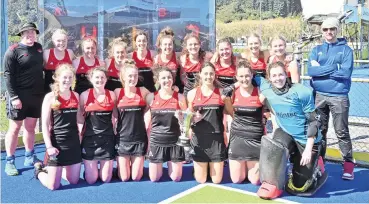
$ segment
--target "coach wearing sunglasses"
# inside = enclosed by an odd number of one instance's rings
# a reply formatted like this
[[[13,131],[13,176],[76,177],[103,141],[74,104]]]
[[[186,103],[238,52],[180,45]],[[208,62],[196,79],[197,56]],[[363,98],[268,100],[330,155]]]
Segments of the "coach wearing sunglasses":
[[[322,124],[321,128],[324,142],[326,144],[326,137],[328,129],[329,117],[329,113],[332,113],[334,129],[338,138],[339,147],[344,159],[343,172],[342,178],[348,180],[354,179],[353,171],[354,167],[354,162],[352,152],[352,145],[348,127],[349,108],[350,104],[348,96],[351,85],[351,77],[353,69],[353,50],[347,45],[347,41],[343,38],[337,38],[337,35],[339,27],[339,21],[335,18],[327,18],[322,24],[321,28],[324,39],[324,43],[315,47],[310,53],[308,67],[308,75],[312,76],[311,84],[316,94],[316,106],[319,111]],[[326,145],[323,145],[322,155],[324,159],[325,155]]]

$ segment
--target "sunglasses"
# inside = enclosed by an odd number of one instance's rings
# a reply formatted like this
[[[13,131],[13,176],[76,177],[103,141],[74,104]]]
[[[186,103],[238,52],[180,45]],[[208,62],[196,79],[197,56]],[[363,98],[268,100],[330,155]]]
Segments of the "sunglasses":
[[[337,30],[335,29],[337,28],[323,28],[322,30],[325,32],[329,31],[327,30],[333,31]]]

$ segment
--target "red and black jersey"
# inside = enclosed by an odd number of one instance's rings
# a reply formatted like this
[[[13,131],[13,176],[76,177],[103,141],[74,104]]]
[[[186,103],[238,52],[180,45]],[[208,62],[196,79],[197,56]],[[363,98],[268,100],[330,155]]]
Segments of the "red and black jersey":
[[[157,57],[157,63],[159,66],[166,67],[170,69],[174,75],[176,75],[178,68],[179,67],[175,52],[173,52],[171,59],[167,62],[163,62],[161,58],[160,53]]]
[[[167,145],[171,146],[175,145],[180,135],[180,127],[178,123],[178,119],[175,116],[175,112],[180,109],[178,96],[178,92],[174,92],[170,99],[165,100],[161,98],[159,92],[155,92],[153,101],[151,107],[150,105],[151,111],[151,119],[152,125],[151,129],[150,142],[161,145]]]
[[[146,103],[144,99],[141,94],[140,88],[136,88],[136,92],[134,97],[130,98],[126,96],[123,87],[120,91],[117,102],[118,114],[117,132],[120,142],[130,142],[134,143],[139,142],[143,142],[147,141],[147,135],[145,125],[144,118]]]
[[[49,56],[46,64],[45,65],[44,69],[46,70],[50,70],[55,71],[55,69],[59,66],[57,65],[64,64],[72,64],[72,60],[71,60],[68,52],[66,48],[64,51],[64,58],[60,60],[57,59],[54,52],[54,48],[51,48],[49,51]]]
[[[183,84],[181,83],[180,74],[179,69],[180,71],[180,67],[177,60],[176,54],[173,50],[173,53],[171,58],[167,63],[163,62],[160,56],[160,53],[157,57],[157,65],[164,67],[166,67],[170,69],[172,73],[173,77],[173,85],[177,86],[179,88],[179,92],[182,93],[183,91]]]
[[[117,79],[119,78],[119,71],[116,67],[115,63],[115,59],[113,58],[111,58],[111,59],[107,72],[108,70],[108,76]]]
[[[150,70],[153,65],[153,60],[151,54],[151,53],[148,49],[145,59],[141,60],[137,57],[137,52],[135,51],[133,52],[132,57],[132,58],[135,62],[135,64],[138,69],[145,68],[150,68]]]
[[[137,87],[144,87],[150,91],[150,92],[154,92],[156,90],[155,85],[153,78],[153,74],[152,70],[153,64],[153,60],[151,54],[151,53],[148,49],[145,59],[142,60],[138,59],[136,51],[133,52],[132,57],[132,58],[135,62],[138,69],[140,79],[139,80],[136,86]]]
[[[112,118],[112,114],[115,104],[110,94],[110,90],[105,90],[105,97],[104,101],[98,102],[95,98],[94,94],[93,89],[89,89],[88,97],[86,103],[84,107],[86,113],[85,122],[85,127],[84,136],[107,135],[114,135],[113,128]]]
[[[81,74],[85,74],[91,69],[96,67],[100,65],[98,58],[95,57],[95,61],[93,65],[90,66],[86,64],[83,55],[81,58],[80,56],[80,61],[78,66],[76,70],[76,74],[78,75]]]
[[[105,87],[107,89],[113,91],[117,88],[122,88],[122,86],[121,82],[119,78],[119,69],[117,69],[114,58],[111,59],[107,72],[108,70],[108,78]]]
[[[28,92],[34,94],[42,94],[44,91],[43,61],[43,50],[41,44],[35,42],[33,46],[29,46],[21,44],[15,44],[9,47],[5,54],[4,59],[4,76],[7,89],[11,99],[17,97],[20,92]]]
[[[291,77],[291,74],[289,70],[289,66],[290,62],[285,60],[283,61],[282,61],[285,66],[286,67],[284,67],[287,73],[287,76],[290,77]],[[272,62],[272,63],[276,63],[276,62],[280,61],[277,56],[274,56]]]
[[[58,96],[58,100],[61,104],[58,110],[52,110],[51,118],[52,124],[51,123],[52,128],[51,133],[51,140],[53,144],[57,144],[58,150],[60,146],[61,150],[70,148],[72,146],[80,144],[79,140],[77,124],[77,111],[79,104],[78,99],[72,91],[69,99],[64,99],[60,96]]]
[[[251,69],[255,71],[257,73],[255,74],[260,74],[265,77],[266,73],[267,64],[266,63],[264,58],[263,57],[259,57],[261,58],[258,58],[256,62],[253,62],[252,59],[250,59],[248,60],[251,66]]]
[[[84,57],[80,57],[80,61],[78,66],[76,70],[76,84],[75,91],[80,94],[84,91],[90,88],[92,88],[92,86],[88,79],[87,78],[87,73],[89,70],[94,68],[100,65],[98,58],[95,58],[95,61],[93,65],[92,66],[88,66],[85,62]]]
[[[186,56],[185,63],[185,64],[182,69],[182,71],[185,77],[186,77],[184,81],[184,94],[187,95],[188,91],[192,90],[194,88],[196,80],[196,75],[199,73],[203,63],[203,61],[199,61],[198,63],[192,63],[188,56]]]
[[[222,99],[221,100],[221,95],[219,89],[215,88],[210,96],[207,97],[202,94],[201,88],[197,88],[195,97],[193,103],[192,101],[193,108],[195,112],[199,111],[203,118],[198,122],[192,126],[193,131],[196,135],[207,134],[223,134],[224,130],[223,120],[224,114],[223,112],[224,108],[224,103]]]
[[[254,87],[253,91],[249,97],[245,97],[241,95],[239,88],[235,90],[233,100],[234,118],[231,125],[231,131],[236,135],[243,138],[248,139],[252,139],[261,140],[261,136],[262,136],[264,132],[263,117],[263,104],[260,102],[259,97],[258,88]]]
[[[215,68],[216,75],[221,87],[225,87],[229,86],[235,82],[235,80],[234,78],[236,74],[236,66],[234,62],[230,67],[223,67],[220,62],[220,59],[218,59],[218,61],[214,64]],[[236,58],[234,56],[233,62],[237,61],[236,60]]]
[[[58,60],[55,55],[54,51],[55,49],[53,48],[49,50],[49,56],[47,61],[44,67],[44,69],[45,77],[44,75],[45,81],[45,93],[49,92],[51,91],[50,86],[54,81],[53,78],[52,78],[56,68],[61,64],[72,64],[72,60],[71,60],[68,52],[66,48],[64,52],[64,57],[62,60]]]

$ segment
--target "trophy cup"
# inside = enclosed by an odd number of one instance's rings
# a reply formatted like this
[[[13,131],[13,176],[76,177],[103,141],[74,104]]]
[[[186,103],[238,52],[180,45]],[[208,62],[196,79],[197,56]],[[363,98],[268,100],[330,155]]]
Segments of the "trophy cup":
[[[178,120],[178,122],[180,126],[181,135],[180,135],[176,144],[179,146],[180,146],[184,147],[185,151],[189,151],[190,149],[190,143],[189,132],[191,125],[193,114],[191,111],[187,110],[186,111],[178,110],[177,112],[176,110],[175,116]]]

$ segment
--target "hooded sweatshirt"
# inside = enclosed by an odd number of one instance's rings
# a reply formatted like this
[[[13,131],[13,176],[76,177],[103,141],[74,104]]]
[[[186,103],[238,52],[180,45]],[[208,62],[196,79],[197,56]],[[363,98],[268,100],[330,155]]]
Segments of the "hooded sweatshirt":
[[[308,63],[308,75],[312,77],[311,81],[311,85],[317,93],[324,95],[333,96],[347,96],[350,90],[351,84],[351,77],[353,69],[353,52],[351,48],[347,45],[347,41],[343,38],[339,38],[335,43],[329,43],[325,42],[321,45],[316,46],[311,52]],[[311,66],[311,61],[313,60],[317,61],[321,66]]]

